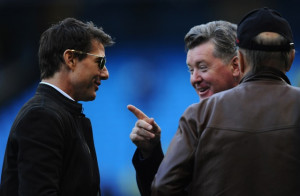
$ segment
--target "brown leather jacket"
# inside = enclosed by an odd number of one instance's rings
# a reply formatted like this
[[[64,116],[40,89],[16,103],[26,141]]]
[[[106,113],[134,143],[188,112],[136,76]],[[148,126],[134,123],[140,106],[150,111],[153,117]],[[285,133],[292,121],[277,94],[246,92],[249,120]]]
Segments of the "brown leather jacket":
[[[289,81],[285,75],[274,70],[265,70],[258,74],[249,74],[242,81],[240,85],[230,90],[222,92],[189,107],[180,119],[178,130],[169,147],[166,155],[160,167],[152,184],[152,195],[181,195],[213,196],[217,195],[232,196],[269,196],[300,195],[300,89],[289,85]]]

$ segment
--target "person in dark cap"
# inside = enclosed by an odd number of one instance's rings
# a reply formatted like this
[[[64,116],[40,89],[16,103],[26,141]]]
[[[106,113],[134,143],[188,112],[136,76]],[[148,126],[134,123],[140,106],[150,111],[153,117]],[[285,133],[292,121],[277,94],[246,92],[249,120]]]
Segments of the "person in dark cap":
[[[300,195],[300,110],[300,88],[291,86],[289,79],[285,74],[291,67],[295,54],[292,31],[288,22],[277,11],[267,8],[262,8],[252,11],[243,18],[238,25],[237,34],[237,42],[240,66],[240,70],[245,74],[238,86],[226,91],[221,92],[188,107],[180,119],[178,129],[157,172],[152,185],[152,196],[177,195],[204,196],[208,195],[241,196],[267,196]]]

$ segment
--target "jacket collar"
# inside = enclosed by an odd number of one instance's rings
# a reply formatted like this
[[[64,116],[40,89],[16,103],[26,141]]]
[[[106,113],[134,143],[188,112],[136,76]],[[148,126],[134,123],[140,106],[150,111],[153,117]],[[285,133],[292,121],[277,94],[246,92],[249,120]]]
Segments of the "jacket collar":
[[[243,83],[252,81],[265,80],[279,80],[284,82],[290,85],[291,85],[290,81],[286,75],[282,72],[277,69],[270,67],[263,67],[261,70],[255,73],[252,72],[248,73],[241,79],[240,84]]]
[[[72,113],[79,115],[84,115],[83,112],[82,104],[81,104],[66,97],[54,88],[48,85],[44,84],[39,84],[37,89],[36,94],[42,94],[48,97],[49,97],[56,102],[59,102],[64,108]]]

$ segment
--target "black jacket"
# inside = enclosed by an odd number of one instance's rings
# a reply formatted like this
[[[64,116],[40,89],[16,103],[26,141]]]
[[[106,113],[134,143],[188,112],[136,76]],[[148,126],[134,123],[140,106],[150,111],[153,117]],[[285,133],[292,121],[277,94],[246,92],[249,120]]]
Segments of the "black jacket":
[[[69,195],[76,196],[95,196],[100,194],[100,180],[97,160],[95,151],[91,124],[89,120],[82,112],[82,105],[67,98],[53,88],[44,84],[40,84],[37,89],[36,93],[22,108],[19,112],[12,126],[8,140],[3,164],[1,180],[0,191],[0,196],[36,196],[40,195],[63,196]]]
[[[163,161],[164,155],[162,150],[161,143],[159,143],[154,149],[151,155],[147,159],[143,159],[141,153],[138,148],[136,150],[132,159],[132,162],[136,171],[136,179],[137,183],[141,196],[150,196],[151,194],[151,186],[152,182],[161,162]]]

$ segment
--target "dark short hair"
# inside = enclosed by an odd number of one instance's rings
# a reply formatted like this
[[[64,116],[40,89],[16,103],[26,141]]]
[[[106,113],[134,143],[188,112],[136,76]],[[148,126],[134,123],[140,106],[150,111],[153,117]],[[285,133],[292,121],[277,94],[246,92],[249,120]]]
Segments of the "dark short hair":
[[[220,20],[221,21],[214,21],[206,23],[207,24],[198,25],[190,29],[190,30],[186,35],[184,39],[185,43],[186,50],[192,49],[197,46],[201,44],[206,42],[211,41],[215,46],[214,56],[221,59],[226,62],[227,62],[237,55],[236,40],[237,25],[229,22]]]
[[[103,31],[101,27],[99,28],[95,26],[92,22],[83,22],[73,18],[67,18],[53,25],[42,34],[40,40],[39,53],[38,51],[39,60],[39,64],[41,75],[41,79],[52,77],[56,72],[60,70],[61,65],[64,63],[63,54],[66,49],[73,49],[81,51],[90,52],[92,45],[92,40],[96,40],[103,44],[104,47],[112,45],[114,42],[110,36]]]

